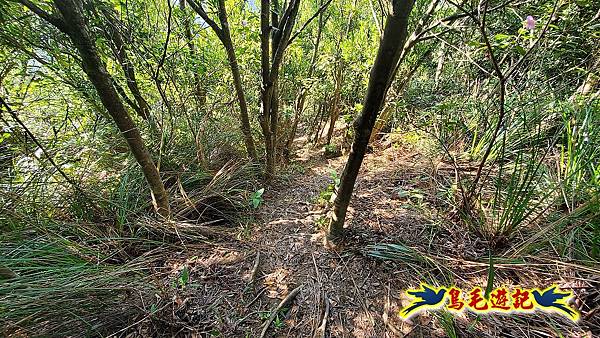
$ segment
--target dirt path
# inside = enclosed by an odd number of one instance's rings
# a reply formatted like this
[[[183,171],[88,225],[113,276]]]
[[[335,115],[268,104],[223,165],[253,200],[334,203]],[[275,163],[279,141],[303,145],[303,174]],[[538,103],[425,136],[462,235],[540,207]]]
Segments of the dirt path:
[[[444,337],[449,336],[472,337],[553,337],[560,328],[581,337],[587,337],[600,328],[598,318],[576,325],[558,316],[533,314],[519,317],[510,316],[484,316],[476,320],[472,314],[458,316],[454,319],[438,313],[425,313],[410,321],[402,321],[397,313],[408,303],[403,291],[425,281],[449,285],[485,285],[488,267],[475,261],[485,261],[486,253],[483,243],[438,214],[443,207],[437,195],[451,173],[425,157],[402,150],[389,148],[367,156],[363,165],[348,214],[346,239],[335,248],[325,244],[323,233],[326,209],[317,200],[332,182],[331,171],[341,172],[346,157],[328,160],[308,149],[303,149],[299,161],[291,165],[264,194],[264,201],[257,213],[253,225],[244,230],[238,239],[185,248],[170,271],[180,271],[184,265],[190,269],[190,285],[180,289],[174,297],[173,319],[165,320],[165,325],[179,328],[161,331],[166,335],[181,336],[259,337],[264,323],[278,303],[297,287],[302,287],[295,299],[271,325],[266,337]],[[535,270],[507,265],[496,272],[496,285],[535,285],[548,282],[576,283],[580,289],[599,284],[589,274],[582,276],[578,271],[557,267],[545,267]],[[384,260],[372,257],[377,245],[383,243],[406,243],[409,252],[398,260]],[[257,252],[261,257],[255,283],[249,284]],[[420,254],[441,259],[432,264],[420,259]],[[597,298],[597,291],[589,294]]]
[[[397,317],[400,290],[408,285],[402,274],[403,269],[394,263],[386,263],[364,255],[364,247],[382,240],[389,227],[400,228],[410,225],[411,219],[407,210],[385,211],[381,203],[389,210],[395,203],[389,199],[393,186],[386,183],[393,171],[389,166],[382,166],[375,155],[368,155],[357,186],[358,198],[350,206],[348,223],[352,228],[346,241],[336,249],[324,245],[323,230],[326,208],[318,203],[319,195],[332,182],[331,171],[341,172],[345,158],[328,160],[312,149],[302,149],[300,160],[289,167],[282,177],[264,192],[264,201],[255,216],[254,223],[235,240],[211,242],[182,248],[180,255],[165,264],[168,275],[166,285],[178,279],[185,267],[189,272],[189,283],[183,287],[178,287],[173,297],[173,303],[161,325],[147,328],[145,332],[157,332],[161,335],[188,335],[192,332],[228,337],[259,337],[264,321],[281,300],[296,287],[303,286],[291,307],[286,308],[285,314],[270,327],[267,337],[320,337],[326,302],[329,306],[324,337],[383,337],[403,328],[409,332],[414,328],[400,322]],[[257,252],[261,258],[255,283],[248,284]]]
[[[327,337],[372,337],[401,336],[415,331],[415,325],[401,322],[398,317],[401,290],[407,287],[409,282],[402,273],[404,269],[396,264],[385,263],[365,255],[366,248],[415,223],[419,216],[400,207],[401,202],[394,198],[394,176],[401,166],[392,164],[401,162],[389,152],[367,156],[357,187],[357,195],[350,208],[348,223],[350,229],[348,239],[334,250],[325,243],[322,230],[325,224],[325,208],[317,204],[320,194],[332,182],[331,171],[341,172],[344,158],[329,160],[320,159],[320,164],[307,160],[302,166],[304,173],[293,176],[289,182],[280,182],[267,191],[258,227],[252,240],[263,257],[261,268],[263,275],[262,284],[266,289],[265,294],[273,299],[282,298],[295,287],[302,285],[302,290],[286,317],[285,323],[277,332],[280,337],[311,337],[322,332],[318,328],[322,325],[326,304],[330,304],[327,321]]]

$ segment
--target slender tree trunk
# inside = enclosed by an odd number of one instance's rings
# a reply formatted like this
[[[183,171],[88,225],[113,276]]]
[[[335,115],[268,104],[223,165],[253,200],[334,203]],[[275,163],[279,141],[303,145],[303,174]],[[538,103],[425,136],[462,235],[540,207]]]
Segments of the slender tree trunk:
[[[277,13],[271,11],[270,0],[261,0],[261,77],[262,81],[261,88],[261,105],[260,122],[265,141],[266,155],[266,164],[265,177],[266,181],[270,181],[274,176],[275,172],[278,135],[278,109],[279,103],[278,96],[279,74],[280,68],[283,60],[284,52],[288,45],[292,30],[294,26],[299,8],[300,0],[291,0],[282,15],[272,15],[271,19],[269,14]],[[272,34],[272,51],[270,50],[269,41]],[[279,20],[276,22],[270,22],[270,20]]]
[[[199,108],[206,109],[206,90],[202,84],[198,72],[194,70],[193,73],[194,83],[194,87],[195,95],[198,101]],[[196,50],[193,39],[190,21],[189,17],[186,14],[184,17],[184,32],[188,47],[190,55],[194,57]],[[185,11],[186,0],[180,0],[179,2],[180,8],[184,13]]]
[[[301,89],[296,98],[294,106],[294,115],[293,119],[285,146],[284,151],[286,160],[289,160],[293,152],[292,148],[300,118],[304,110],[304,107],[308,90],[307,88]]]
[[[386,94],[393,77],[402,49],[407,37],[407,29],[409,16],[415,0],[393,0],[392,12],[387,17],[383,34],[375,61],[371,71],[368,88],[361,115],[355,122],[355,136],[348,160],[341,177],[340,185],[337,191],[328,230],[328,237],[333,238],[340,236],[342,232],[347,210],[358,174],[360,168],[366,152],[369,139],[378,114],[384,103]]]
[[[276,76],[271,76],[276,69],[273,65],[276,51],[278,47],[276,42],[281,40],[281,33],[278,28],[278,12],[276,8],[278,4],[277,0],[273,2],[266,0],[261,0],[261,64],[262,68],[261,109],[261,115],[263,134],[265,141],[265,155],[266,159],[265,178],[267,182],[272,180],[275,174],[276,158],[276,135],[277,113],[272,110],[279,102],[273,102],[276,98],[277,94],[276,87]],[[269,39],[271,43],[269,47]]]
[[[317,121],[317,126],[315,134],[313,144],[317,145],[320,139],[326,123],[326,117],[328,110],[328,104],[325,102],[321,102],[319,106],[319,114],[316,121]]]
[[[423,53],[410,70],[401,74],[402,80],[398,82],[391,95],[390,99],[383,107],[382,112],[379,116],[372,131],[369,141],[371,143],[381,136],[381,132],[388,124],[389,117],[392,116],[393,108],[389,103],[393,101],[404,92],[409,83],[416,72],[426,59],[428,59],[434,49],[431,48],[424,53]],[[412,49],[412,45],[405,44],[402,55],[407,55],[407,50]],[[398,62],[402,62],[402,56]]]
[[[230,32],[225,4],[225,0],[218,0],[218,14],[220,26],[210,18],[203,8],[201,3],[197,3],[192,0],[188,0],[190,5],[208,24],[213,30],[225,48],[230,68],[239,105],[240,111],[241,130],[243,135],[246,148],[248,155],[254,162],[258,162],[258,157],[252,136],[252,132],[246,99],[242,84],[241,75]]]
[[[141,167],[144,175],[151,189],[156,204],[156,208],[159,214],[165,217],[169,217],[170,211],[168,200],[168,195],[160,178],[159,173],[142,139],[140,132],[126,110],[112,83],[112,80],[99,56],[94,42],[95,38],[89,33],[82,10],[79,2],[72,0],[54,0],[55,5],[61,15],[61,19],[46,14],[45,19],[50,19],[50,23],[55,25],[69,37],[77,49],[82,59],[82,68],[96,89],[103,104],[126,140],[132,153]]]
[[[334,96],[330,114],[330,121],[327,136],[326,144],[330,144],[335,128],[335,124],[340,114],[341,106],[340,108],[341,100],[341,90],[343,85],[344,75],[343,71],[345,66],[344,61],[341,55],[342,51],[341,42],[345,40],[350,31],[354,13],[352,10],[349,15],[344,29],[336,45],[336,56],[338,60],[333,74],[335,83]],[[356,0],[355,0],[352,7],[356,7]]]
[[[309,86],[302,86],[299,93],[295,103],[295,110],[294,119],[292,124],[291,131],[288,137],[285,148],[287,152],[288,160],[291,153],[291,148],[297,131],[297,127],[301,116],[303,111],[304,111],[304,107],[309,90]],[[325,12],[320,12],[318,19],[318,27],[317,34],[314,46],[313,54],[311,58],[311,62],[309,67],[308,78],[312,78],[315,68],[319,50],[323,27],[326,21],[323,18]]]
[[[439,85],[439,80],[440,80],[443,69],[445,58],[445,43],[443,43],[440,47],[438,61],[436,69],[434,81],[435,81],[435,87],[437,88]]]
[[[390,116],[393,110],[393,108],[388,102],[384,107],[375,124],[370,137],[369,139],[369,143],[373,142],[381,136],[381,133],[384,128],[387,124]]]
[[[232,74],[235,89],[238,100],[240,111],[241,130],[243,135],[246,148],[249,157],[256,163],[258,162],[258,155],[254,143],[248,110],[248,106],[243,89],[241,75],[235,54],[233,45],[232,45],[230,40],[225,46],[227,53]]]
[[[270,10],[270,0],[261,0],[261,12],[260,16],[261,30],[260,40],[261,44],[261,109],[259,118],[263,134],[265,146],[266,165],[265,174],[267,181],[271,179],[274,172],[274,154],[272,142],[272,132],[270,122],[270,115],[272,84],[270,78],[270,61],[269,57],[270,53],[269,39],[271,31],[270,20],[269,16]]]
[[[248,155],[254,162],[258,162],[258,158],[253,139],[248,110],[245,94],[243,89],[241,76],[238,63],[230,33],[226,9],[224,0],[218,0],[219,10],[219,17],[223,34],[222,42],[226,50],[227,55],[233,78],[234,85],[239,104],[240,111],[241,129],[244,136],[244,140]]]
[[[340,113],[341,95],[341,91],[343,83],[343,72],[344,62],[340,59],[336,66],[334,75],[335,83],[334,96],[331,108],[330,117],[330,121],[327,133],[326,143],[330,145],[334,131],[336,122],[339,117]]]
[[[146,121],[150,115],[150,107],[148,103],[144,98],[139,88],[135,73],[134,67],[127,54],[127,50],[121,33],[118,27],[119,27],[117,19],[112,17],[112,13],[107,13],[106,9],[102,11],[109,22],[107,26],[109,38],[112,43],[111,45],[113,52],[123,71],[128,87],[134,98],[137,108],[134,108],[140,117]]]

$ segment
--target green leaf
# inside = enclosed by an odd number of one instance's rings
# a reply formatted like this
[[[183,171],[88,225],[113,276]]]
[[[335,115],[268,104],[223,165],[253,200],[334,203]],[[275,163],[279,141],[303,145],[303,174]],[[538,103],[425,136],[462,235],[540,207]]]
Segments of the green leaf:
[[[263,199],[262,197],[265,189],[263,188],[261,188],[253,193],[250,198],[250,202],[251,206],[255,209],[262,203]]]
[[[400,189],[398,191],[398,197],[402,198],[410,196],[410,193],[407,191]]]
[[[179,279],[179,285],[183,287],[183,286],[187,285],[187,284],[189,280],[189,271],[187,266],[185,266],[181,272]]]
[[[265,189],[263,188],[260,189],[255,192],[255,193],[258,197],[262,197],[263,194]]]
[[[488,299],[493,289],[493,285],[495,274],[495,269],[493,263],[493,257],[490,251],[489,256],[489,260],[488,277],[487,284],[485,292],[485,298]]]
[[[500,41],[505,40],[511,38],[511,36],[510,35],[502,34],[497,34],[494,36],[495,40]]]
[[[6,132],[0,134],[0,143],[1,143],[5,140],[9,138],[11,135],[10,133]]]

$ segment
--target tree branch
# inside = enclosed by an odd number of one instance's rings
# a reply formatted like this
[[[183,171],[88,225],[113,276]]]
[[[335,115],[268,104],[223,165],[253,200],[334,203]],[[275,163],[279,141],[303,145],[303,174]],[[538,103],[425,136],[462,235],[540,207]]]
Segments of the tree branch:
[[[85,194],[79,185],[66,175],[66,174],[54,161],[43,145],[39,142],[35,136],[19,118],[15,112],[11,108],[5,100],[0,96],[0,108],[3,106],[9,114],[25,132],[42,152],[46,157],[50,163],[67,182],[71,185],[77,190],[83,193],[87,198],[87,194]],[[0,109],[1,113],[2,109]]]
[[[222,42],[223,38],[223,31],[221,27],[213,20],[210,18],[202,6],[202,4],[196,4],[194,0],[187,0],[190,6],[213,30],[217,35]]]
[[[313,15],[313,16],[306,21],[299,30],[296,31],[290,38],[288,42],[288,46],[289,45],[293,42],[295,38],[297,38],[308,25],[319,15],[327,8],[332,1],[333,0],[329,0],[321,6]]]
[[[271,68],[271,82],[277,77],[277,73],[280,65],[283,59],[283,55],[286,48],[288,46],[289,38],[295,22],[296,16],[298,12],[300,0],[293,0],[288,6],[290,10],[286,14],[282,19],[285,20],[281,34],[281,38],[273,55],[273,60]]]
[[[59,17],[55,15],[49,13],[45,11],[30,1],[28,0],[13,0],[25,6],[35,14],[41,18],[54,26],[64,33],[67,33],[67,29],[66,25],[63,20]]]

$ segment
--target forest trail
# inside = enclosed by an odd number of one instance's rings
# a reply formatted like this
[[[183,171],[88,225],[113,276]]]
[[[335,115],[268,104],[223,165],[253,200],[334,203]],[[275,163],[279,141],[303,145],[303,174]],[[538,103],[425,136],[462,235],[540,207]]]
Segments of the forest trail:
[[[449,212],[437,194],[454,173],[449,165],[420,154],[409,146],[389,146],[377,148],[365,158],[347,217],[347,237],[334,248],[323,239],[327,207],[319,200],[333,182],[332,171],[341,173],[346,156],[326,160],[322,150],[304,147],[297,151],[298,158],[265,191],[262,203],[247,226],[235,238],[186,247],[169,264],[168,283],[177,278],[184,266],[189,268],[189,288],[178,288],[164,327],[147,327],[148,332],[162,332],[168,336],[196,336],[248,337],[259,337],[266,320],[277,306],[291,291],[301,286],[300,291],[269,327],[266,337],[504,337],[524,337],[553,336],[557,331],[546,323],[550,316],[533,314],[520,317],[482,316],[473,325],[474,315],[461,314],[454,319],[436,312],[422,314],[403,322],[398,312],[410,302],[404,291],[425,282],[468,287],[485,285],[487,278],[487,252],[484,243],[447,218]],[[581,290],[577,298],[586,299],[591,306],[596,303],[597,291],[593,291],[594,275],[567,264],[549,263],[541,258],[530,266],[504,264],[496,270],[495,285],[542,285],[551,282]],[[552,315],[552,324],[586,338],[600,328],[600,322],[593,317],[578,326],[560,316]],[[404,251],[394,260],[384,260],[373,256],[387,253],[381,243],[401,245]],[[254,270],[257,254],[260,254],[258,269]],[[521,325],[526,319],[528,327]]]
[[[332,170],[341,173],[346,156],[326,160],[321,151],[306,147],[297,151],[298,157],[283,176],[265,190],[263,202],[254,216],[255,221],[234,240],[212,244],[189,246],[165,265],[169,271],[166,284],[177,278],[184,266],[188,267],[190,288],[177,289],[171,313],[176,321],[164,318],[165,328],[148,327],[148,332],[157,330],[171,336],[183,333],[175,327],[205,327],[204,334],[232,337],[259,337],[264,321],[281,300],[297,287],[302,288],[291,304],[284,308],[285,314],[270,326],[267,337],[394,337],[419,332],[428,327],[432,318],[427,315],[416,324],[402,321],[398,315],[403,290],[418,283],[418,277],[409,265],[386,262],[366,255],[368,246],[386,241],[391,242],[399,239],[416,242],[423,236],[424,227],[417,211],[401,206],[409,201],[396,197],[400,185],[409,190],[422,169],[414,166],[416,154],[411,159],[401,158],[402,151],[391,148],[367,155],[357,185],[356,194],[350,206],[347,221],[349,229],[346,239],[337,249],[325,244],[324,234],[326,207],[318,202],[320,196],[333,181]],[[259,267],[254,283],[249,283],[257,254],[260,253]],[[329,306],[327,317],[323,318],[327,302]],[[430,336],[432,329],[426,329],[425,336]],[[327,326],[323,334],[322,325],[325,320]]]
[[[327,337],[383,337],[387,335],[395,336],[410,333],[415,327],[399,320],[398,314],[402,289],[407,286],[407,278],[401,271],[365,255],[367,246],[375,244],[409,226],[417,219],[417,215],[399,207],[400,202],[393,197],[396,188],[393,175],[402,169],[398,151],[390,150],[367,155],[357,186],[357,194],[351,205],[347,223],[350,227],[349,236],[339,248],[332,248],[325,242],[323,229],[326,225],[326,208],[318,203],[320,196],[333,181],[332,172],[342,173],[345,157],[324,160],[322,152],[317,154],[318,159],[314,159],[314,150],[301,148],[296,166],[301,165],[304,173],[297,173],[285,181],[278,182],[265,192],[265,199],[253,241],[260,252],[262,277],[260,283],[267,297],[273,300],[285,297],[288,292],[299,286],[303,286],[288,314],[282,328],[277,330],[280,337],[320,337],[325,319]],[[328,303],[329,307],[327,318],[323,319]],[[390,231],[389,227],[395,227],[397,231]]]
[[[600,0],[489,1],[385,0],[194,1],[0,0],[0,337],[308,337],[540,337],[600,338]],[[439,291],[408,292],[426,284]],[[340,237],[328,243],[325,233]]]

